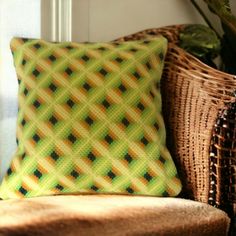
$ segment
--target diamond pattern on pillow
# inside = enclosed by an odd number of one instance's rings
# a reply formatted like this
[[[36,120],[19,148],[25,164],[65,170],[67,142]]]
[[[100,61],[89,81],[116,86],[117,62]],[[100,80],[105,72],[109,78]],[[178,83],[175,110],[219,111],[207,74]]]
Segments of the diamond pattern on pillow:
[[[169,153],[165,146],[165,129],[161,111],[161,97],[159,87],[167,45],[166,38],[158,37],[150,40],[116,43],[50,43],[43,40],[14,38],[11,43],[17,75],[19,82],[19,107],[17,129],[18,148],[8,171],[0,188],[0,197],[4,199],[30,197],[45,195],[76,193],[101,193],[134,194],[161,196],[175,196],[182,190],[175,166]]]

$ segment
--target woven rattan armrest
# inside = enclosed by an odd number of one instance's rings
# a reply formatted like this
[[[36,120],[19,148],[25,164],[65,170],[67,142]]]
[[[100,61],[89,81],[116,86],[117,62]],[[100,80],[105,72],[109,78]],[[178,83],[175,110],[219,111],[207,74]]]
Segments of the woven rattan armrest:
[[[179,38],[179,31],[186,25],[175,25],[166,27],[146,30],[127,36],[118,39],[117,41],[137,40],[161,34],[165,36],[169,41],[169,46],[161,85],[163,102],[163,113],[167,130],[167,145],[174,159],[183,184],[183,189],[182,194],[184,197],[207,203],[215,202],[219,207],[221,204],[218,200],[228,201],[228,199],[222,199],[220,191],[216,192],[213,201],[209,202],[209,195],[210,185],[209,181],[210,171],[209,167],[210,163],[209,152],[210,145],[213,127],[217,117],[219,109],[223,108],[225,103],[231,101],[233,88],[236,88],[236,76],[227,74],[212,68],[203,63],[177,46]],[[216,189],[223,189],[224,183],[220,177],[221,176],[217,176]]]

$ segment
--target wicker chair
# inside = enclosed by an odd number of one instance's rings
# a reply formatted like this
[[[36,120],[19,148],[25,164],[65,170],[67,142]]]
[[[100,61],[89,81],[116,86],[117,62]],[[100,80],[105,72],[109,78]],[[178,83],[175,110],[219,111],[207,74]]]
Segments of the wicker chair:
[[[211,138],[213,130],[219,111],[224,108],[225,104],[233,100],[233,92],[236,88],[236,76],[221,72],[208,66],[197,59],[177,46],[179,38],[178,36],[180,31],[186,25],[175,25],[166,27],[146,30],[118,39],[118,41],[136,40],[154,36],[160,34],[164,35],[169,41],[169,50],[167,55],[165,68],[162,83],[163,110],[167,131],[167,144],[175,160],[183,185],[182,197],[188,198],[210,204],[224,210],[233,218],[236,214],[232,212],[236,202],[235,190],[236,188],[236,141],[234,140],[230,150],[232,158],[231,165],[226,165],[229,161],[224,162],[221,155],[216,156],[214,161],[215,171],[210,168],[210,158],[209,151],[211,143]],[[234,127],[234,138],[236,138],[236,131]],[[214,181],[210,181],[213,174],[214,176]],[[221,150],[222,146],[217,148]]]
[[[179,198],[159,198],[136,196],[110,196],[86,195],[70,196],[72,195],[43,197],[31,199],[0,201],[0,235],[108,235],[172,235],[187,236],[192,235],[219,236],[226,235],[228,231],[229,221],[227,214],[206,204],[195,202],[199,201],[217,206],[229,212],[233,205],[233,196],[222,192],[225,188],[225,180],[222,170],[228,170],[229,166],[222,168],[221,156],[214,156],[216,169],[215,182],[210,184],[211,175],[209,150],[212,135],[219,135],[212,133],[219,109],[224,108],[224,103],[232,100],[232,88],[236,88],[236,78],[208,67],[195,58],[176,46],[179,31],[184,25],[147,30],[115,40],[120,41],[139,39],[156,35],[161,33],[170,40],[162,82],[163,112],[167,129],[167,144],[176,163],[183,185],[182,197],[197,200],[193,201]],[[234,157],[236,152],[232,149]]]

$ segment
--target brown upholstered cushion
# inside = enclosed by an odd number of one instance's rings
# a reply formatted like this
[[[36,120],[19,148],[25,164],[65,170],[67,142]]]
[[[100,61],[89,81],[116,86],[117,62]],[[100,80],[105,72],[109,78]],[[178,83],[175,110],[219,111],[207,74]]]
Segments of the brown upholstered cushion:
[[[209,235],[220,236],[227,235],[229,224],[229,219],[226,214],[222,211],[205,204],[188,200],[173,198],[141,197],[123,196],[93,195],[73,196],[63,196],[43,197],[20,200],[8,200],[0,202],[0,235],[43,235],[58,236],[62,235],[71,236],[78,235],[83,236],[104,235],[102,236],[110,235],[114,236],[123,235],[173,235],[204,236]]]

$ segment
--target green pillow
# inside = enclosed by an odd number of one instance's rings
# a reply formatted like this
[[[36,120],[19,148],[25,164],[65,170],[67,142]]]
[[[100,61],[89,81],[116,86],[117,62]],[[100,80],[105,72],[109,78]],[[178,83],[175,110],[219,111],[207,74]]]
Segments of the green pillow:
[[[14,38],[11,43],[14,60],[19,83],[19,108],[17,126],[17,133],[18,147],[10,167],[0,187],[0,195],[1,199],[32,197],[46,195],[77,193],[106,193],[152,195],[157,196],[175,196],[181,191],[181,185],[175,166],[169,153],[165,146],[166,135],[161,110],[161,96],[159,87],[167,46],[167,40],[161,36],[153,39],[118,43],[50,43],[43,40],[33,39]]]

